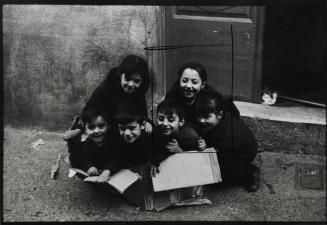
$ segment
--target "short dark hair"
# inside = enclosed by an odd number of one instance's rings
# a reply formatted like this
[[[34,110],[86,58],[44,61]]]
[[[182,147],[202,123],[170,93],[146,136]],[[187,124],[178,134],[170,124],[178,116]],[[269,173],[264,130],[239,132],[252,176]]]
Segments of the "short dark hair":
[[[219,92],[213,91],[207,91],[202,93],[196,98],[195,103],[195,110],[197,115],[204,115],[210,113],[217,113],[222,110],[224,110],[224,105],[222,96]]]
[[[108,123],[106,124],[110,125],[112,124],[112,120],[108,113],[105,110],[101,109],[93,108],[89,108],[85,110],[84,109],[81,115],[81,118],[84,124],[86,123],[90,123],[99,116],[103,117],[103,119]]]
[[[145,121],[146,117],[145,113],[143,111],[139,105],[133,102],[123,102],[118,105],[116,113],[115,118],[118,124],[122,124],[124,125],[135,121],[141,124]]]
[[[166,98],[158,104],[157,109],[157,113],[162,113],[167,115],[171,115],[174,113],[176,113],[181,121],[185,116],[185,110],[183,104],[178,100],[177,100],[170,97],[167,98]]]
[[[142,82],[140,87],[140,91],[144,93],[148,90],[150,81],[150,77],[149,70],[146,60],[139,56],[131,54],[131,55],[126,56],[122,61],[119,67],[119,71],[127,76],[128,79],[130,75],[136,74],[140,74],[142,78]]]

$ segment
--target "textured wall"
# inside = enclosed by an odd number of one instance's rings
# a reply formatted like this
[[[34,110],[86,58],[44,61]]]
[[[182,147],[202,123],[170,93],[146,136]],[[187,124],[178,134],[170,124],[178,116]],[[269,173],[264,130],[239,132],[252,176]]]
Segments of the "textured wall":
[[[132,53],[142,55],[148,58],[154,74],[158,73],[156,64],[159,58],[150,53],[146,52],[142,49],[148,45],[156,45],[158,40],[158,29],[159,7],[145,6],[66,6],[34,5],[4,5],[3,10],[3,40],[4,78],[4,124],[44,126],[49,129],[55,129],[67,127],[73,116],[80,111],[94,89],[99,84],[111,67],[118,65],[124,55]]]

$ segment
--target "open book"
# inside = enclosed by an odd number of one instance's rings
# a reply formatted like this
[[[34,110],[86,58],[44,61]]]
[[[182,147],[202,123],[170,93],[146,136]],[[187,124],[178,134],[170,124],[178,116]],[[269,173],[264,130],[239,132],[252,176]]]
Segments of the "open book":
[[[110,177],[109,181],[107,183],[113,187],[118,191],[122,193],[131,185],[139,179],[141,177],[136,173],[135,173],[128,169],[122,169]],[[96,182],[97,176],[88,176],[88,175],[85,171],[75,168],[71,168],[69,173],[69,177],[73,176],[77,173],[81,175],[84,177],[84,181],[89,182]]]
[[[216,150],[212,148],[208,148],[201,152],[195,151],[191,151],[179,153],[170,156],[165,160],[161,163],[159,168],[160,172],[156,174],[156,176],[152,178],[153,183],[153,187],[155,192],[180,188],[195,186],[208,184],[221,182],[222,181],[217,157]]]

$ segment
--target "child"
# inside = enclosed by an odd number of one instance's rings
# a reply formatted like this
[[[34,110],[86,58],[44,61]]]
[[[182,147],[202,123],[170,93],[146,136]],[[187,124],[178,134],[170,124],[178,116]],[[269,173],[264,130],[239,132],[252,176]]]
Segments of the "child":
[[[147,135],[144,130],[145,115],[139,105],[131,102],[124,102],[119,105],[117,109],[116,119],[120,136],[116,146],[119,151],[119,169],[125,168],[137,173],[141,176],[141,179],[136,182],[126,189],[123,194],[126,199],[136,205],[144,209],[145,207],[144,196],[153,191],[152,182],[149,175],[150,173],[152,145],[152,135]]]
[[[185,110],[185,122],[191,125],[195,128],[199,128],[196,125],[197,121],[194,102],[199,95],[204,92],[210,92],[216,90],[207,83],[208,78],[207,73],[205,69],[201,64],[194,62],[185,63],[181,68],[178,73],[178,78],[174,84],[168,92],[165,98],[173,98],[176,100],[178,100]],[[226,108],[228,110],[237,116],[240,113],[234,104],[232,104]]]
[[[191,127],[187,125],[184,125],[184,110],[183,106],[179,104],[179,102],[171,98],[167,98],[158,104],[157,111],[157,125],[154,130],[154,152],[152,157],[152,161],[154,165],[151,168],[151,176],[155,176],[158,171],[159,173],[159,167],[160,163],[172,154],[192,150],[205,150],[203,145],[198,147],[198,141],[199,137],[196,131]]]
[[[218,157],[223,183],[230,183],[243,184],[248,191],[251,192],[257,191],[259,187],[259,168],[251,164],[257,153],[257,143],[255,138],[251,131],[242,120],[239,115],[230,113],[226,108],[231,106],[231,102],[222,101],[221,95],[215,91],[208,91],[199,95],[195,103],[195,107],[198,121],[200,124],[203,135],[203,140],[200,142],[208,147],[215,147],[218,151]]]
[[[133,55],[128,55],[123,60],[120,66],[112,68],[109,72],[106,78],[94,91],[82,111],[83,112],[91,108],[99,110],[104,110],[110,117],[114,118],[118,105],[122,102],[134,102],[139,105],[143,113],[147,116],[147,107],[145,95],[149,87],[150,78],[147,64],[145,60],[139,56]],[[77,128],[77,129],[66,133],[67,138],[73,137],[83,131]],[[152,132],[152,126],[148,119],[145,123],[145,130],[148,134]],[[114,132],[118,130],[115,123],[112,123],[113,129],[110,129]]]
[[[102,111],[98,111],[94,109],[89,109],[84,111],[82,115],[82,121],[85,125],[84,129],[87,135],[87,139],[81,143],[81,133],[80,133],[73,137],[66,137],[68,144],[69,151],[70,155],[71,166],[86,171],[88,175],[93,176],[98,176],[96,181],[100,183],[108,181],[111,175],[116,172],[115,168],[117,167],[115,162],[114,153],[112,149],[112,142],[109,137],[109,131],[111,124],[109,117]],[[79,124],[75,123],[71,130],[75,130]]]
[[[122,61],[119,67],[115,67],[111,69],[106,78],[95,90],[83,109],[83,111],[89,108],[100,108],[105,110],[113,119],[116,114],[117,106],[122,102],[134,102],[139,105],[143,113],[147,116],[147,106],[146,102],[145,95],[149,87],[150,78],[149,73],[148,66],[146,62],[142,57],[134,55],[127,55]],[[145,124],[145,128],[151,133],[152,128],[149,122]]]
[[[205,149],[205,145],[201,145],[198,141],[199,137],[196,131],[189,125],[185,124],[184,113],[184,107],[179,102],[171,98],[167,98],[158,104],[157,111],[157,124],[154,129],[154,148],[152,158],[152,163],[150,171],[150,176],[155,177],[157,173],[160,173],[160,163],[173,154],[185,151],[195,150],[202,151]],[[195,202],[194,197],[203,197],[203,186],[197,186],[178,189],[181,198],[181,202],[185,201],[190,203]],[[164,192],[156,195],[160,196],[164,196]],[[166,201],[166,208],[170,205],[168,200],[168,204]]]

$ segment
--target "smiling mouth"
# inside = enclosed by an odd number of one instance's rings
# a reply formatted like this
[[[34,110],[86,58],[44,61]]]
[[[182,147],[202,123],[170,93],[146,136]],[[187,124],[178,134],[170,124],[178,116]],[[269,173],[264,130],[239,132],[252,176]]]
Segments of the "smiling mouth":
[[[184,93],[188,95],[191,94],[193,94],[194,91],[190,90],[185,90],[184,88]]]
[[[126,86],[126,89],[129,90],[133,90],[135,88],[128,86]]]
[[[98,138],[103,137],[103,135],[93,135],[93,138]]]

